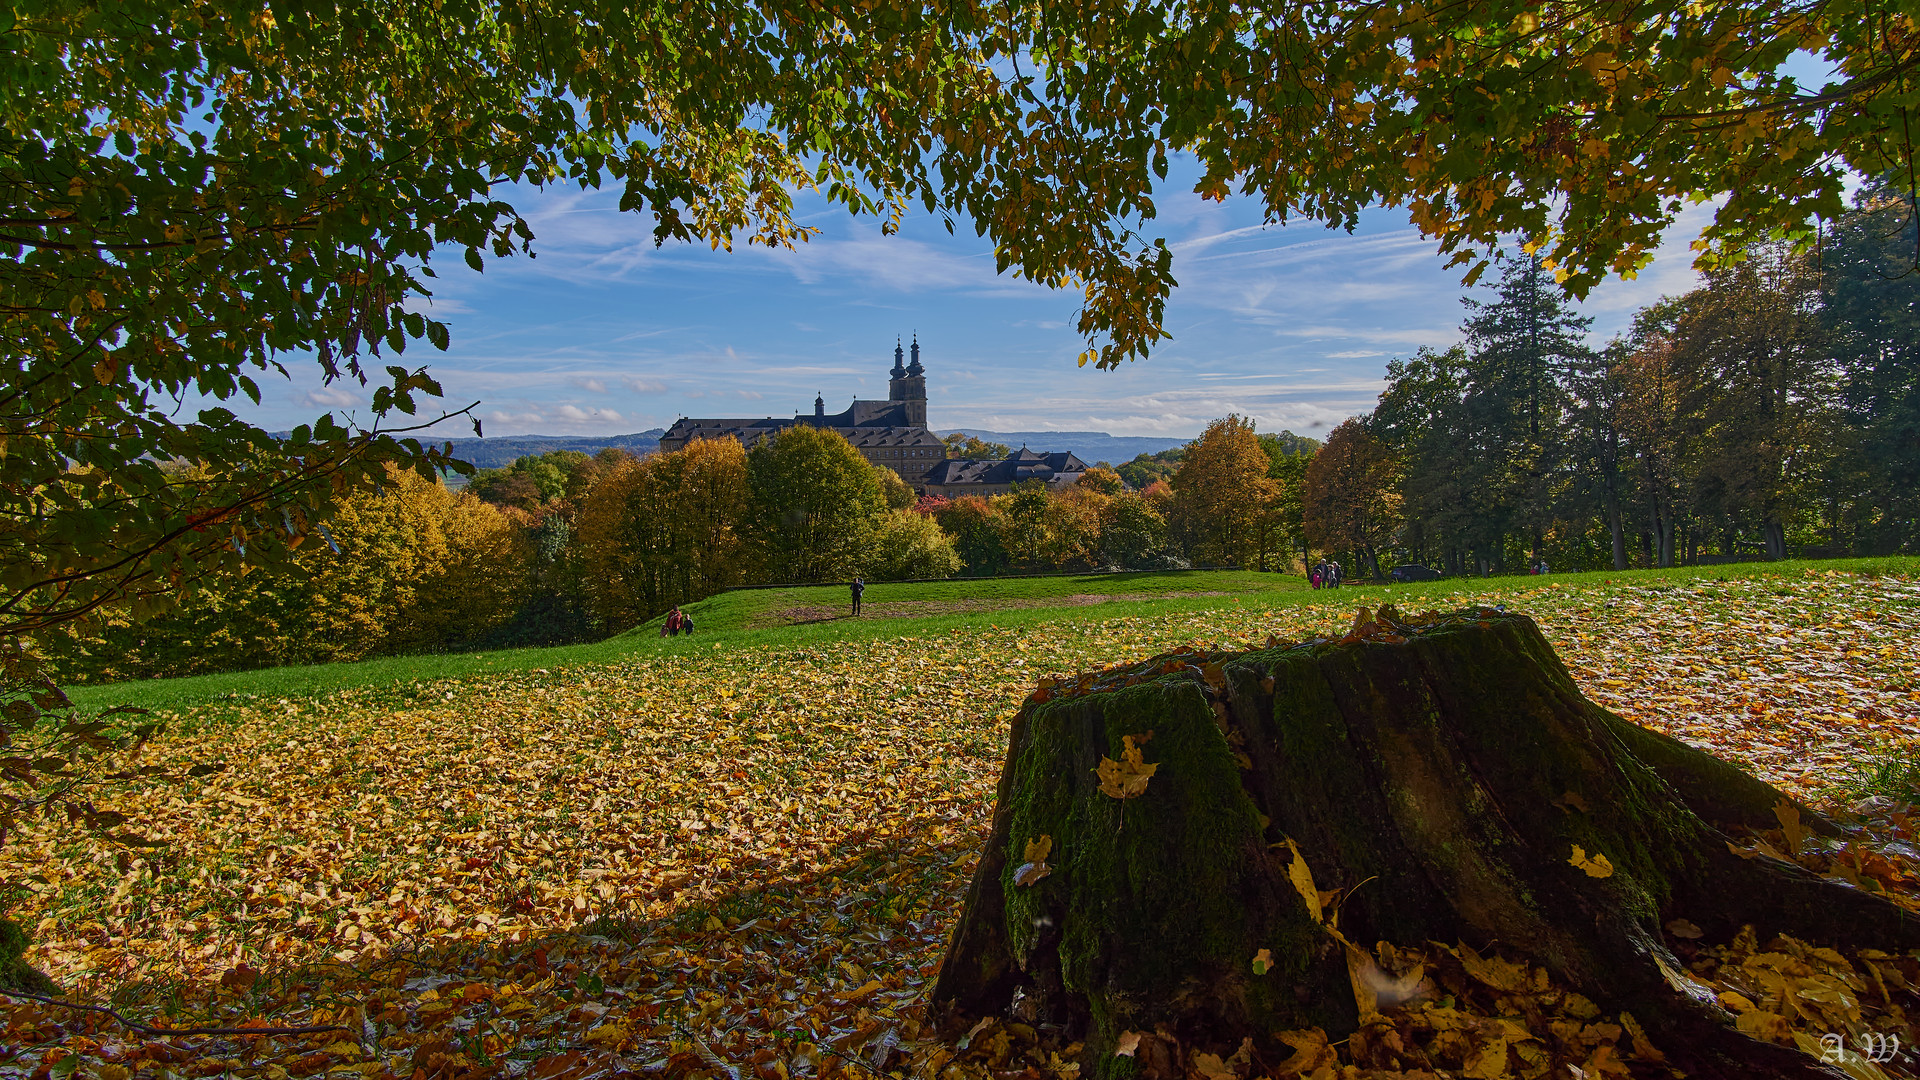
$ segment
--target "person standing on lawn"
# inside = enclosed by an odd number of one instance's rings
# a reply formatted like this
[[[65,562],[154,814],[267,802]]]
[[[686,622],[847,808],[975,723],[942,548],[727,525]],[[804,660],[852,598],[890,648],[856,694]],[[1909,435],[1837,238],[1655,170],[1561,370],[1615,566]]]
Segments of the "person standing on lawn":
[[[850,585],[851,601],[851,615],[856,616],[860,615],[862,599],[865,587],[865,583],[861,578],[856,576]]]

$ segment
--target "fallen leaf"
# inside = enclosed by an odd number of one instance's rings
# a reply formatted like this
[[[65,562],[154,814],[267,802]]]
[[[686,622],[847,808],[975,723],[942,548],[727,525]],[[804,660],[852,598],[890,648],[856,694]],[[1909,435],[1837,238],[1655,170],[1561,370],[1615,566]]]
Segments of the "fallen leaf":
[[[1277,1037],[1294,1051],[1293,1055],[1276,1068],[1280,1077],[1308,1074],[1337,1063],[1338,1053],[1329,1045],[1325,1032],[1318,1027],[1309,1029],[1277,1032]]]
[[[1594,878],[1603,879],[1613,875],[1615,869],[1605,855],[1597,853],[1589,857],[1580,845],[1574,845],[1569,863]]]
[[[1192,1063],[1193,1069],[1205,1080],[1239,1080],[1238,1076],[1217,1054],[1199,1053],[1193,1056]]]
[[[1272,960],[1270,950],[1262,947],[1252,958],[1251,965],[1254,976],[1264,976],[1272,967]]]
[[[1017,886],[1031,886],[1050,875],[1053,869],[1048,865],[1043,863],[1024,863],[1013,872],[1013,883]]]
[[[1322,895],[1315,885],[1310,868],[1293,839],[1289,838],[1284,842],[1294,857],[1288,870],[1290,882],[1302,898],[1309,914],[1317,923],[1323,919]]]
[[[1156,772],[1158,765],[1145,763],[1133,736],[1124,736],[1123,741],[1123,755],[1120,763],[1103,756],[1095,770],[1100,778],[1099,791],[1113,798],[1124,800],[1138,797],[1145,792],[1149,780]]]
[[[1114,1056],[1131,1057],[1136,1055],[1142,1037],[1142,1033],[1135,1031],[1123,1031],[1115,1043]]]
[[[1774,815],[1780,823],[1786,844],[1786,854],[1791,857],[1796,856],[1802,851],[1807,837],[1807,832],[1801,819],[1798,807],[1783,797],[1773,808]]]

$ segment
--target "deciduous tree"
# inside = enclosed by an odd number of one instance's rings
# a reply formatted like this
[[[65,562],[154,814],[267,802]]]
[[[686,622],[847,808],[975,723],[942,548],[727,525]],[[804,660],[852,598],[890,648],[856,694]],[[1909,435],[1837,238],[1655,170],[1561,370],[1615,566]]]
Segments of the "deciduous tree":
[[[895,509],[884,515],[875,529],[867,557],[865,573],[869,580],[930,580],[950,578],[961,569],[961,561],[950,539],[932,518],[912,511]]]
[[[1235,414],[1211,423],[1199,439],[1188,445],[1173,480],[1174,504],[1173,523],[1197,562],[1244,566],[1256,565],[1261,547],[1260,521],[1279,494],[1279,486],[1267,476],[1272,462],[1256,436],[1253,422]]]
[[[954,498],[933,510],[933,518],[952,540],[963,567],[962,572],[968,576],[985,576],[1004,572],[1010,561],[1003,539],[999,508],[981,496],[968,495]]]
[[[676,605],[699,599],[743,580],[749,555],[745,533],[749,507],[748,454],[735,439],[697,440],[678,452],[622,462],[590,491],[581,509],[577,533],[589,602],[606,629],[617,630],[635,625]]]
[[[764,580],[779,582],[816,582],[849,578],[862,568],[878,519],[888,508],[873,469],[845,438],[830,430],[797,424],[757,444],[748,455],[749,531],[757,571]]]
[[[1380,576],[1378,552],[1390,543],[1400,523],[1401,500],[1397,490],[1396,464],[1386,446],[1372,436],[1363,420],[1350,419],[1334,429],[1306,469],[1304,523],[1310,541],[1324,550],[1353,552],[1370,566],[1374,577]]]

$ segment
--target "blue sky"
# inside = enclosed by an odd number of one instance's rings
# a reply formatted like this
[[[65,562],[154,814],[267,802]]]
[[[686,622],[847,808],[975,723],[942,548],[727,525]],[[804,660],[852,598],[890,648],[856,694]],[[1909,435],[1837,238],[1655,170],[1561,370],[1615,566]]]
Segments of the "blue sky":
[[[1369,210],[1352,236],[1308,223],[1264,227],[1250,202],[1208,203],[1178,190],[1164,195],[1151,231],[1172,243],[1179,282],[1166,313],[1173,340],[1116,373],[1077,367],[1076,292],[1055,293],[994,271],[990,246],[963,228],[956,238],[928,216],[911,218],[897,237],[807,196],[800,215],[823,234],[793,252],[652,245],[649,218],[617,212],[614,192],[520,189],[506,196],[531,220],[538,257],[489,260],[484,274],[468,269],[455,251],[434,261],[440,276],[430,310],[453,330],[448,353],[416,343],[406,361],[429,364],[456,408],[478,399],[487,434],[617,434],[668,425],[677,416],[764,416],[809,411],[816,391],[837,411],[854,397],[883,397],[895,337],[918,333],[928,374],[931,426],[1010,430],[1099,430],[1121,435],[1191,437],[1213,418],[1233,411],[1256,418],[1261,429],[1315,434],[1373,405],[1388,359],[1458,340],[1465,289],[1400,211]],[[1682,219],[1655,264],[1634,281],[1606,283],[1583,305],[1600,340],[1624,327],[1637,307],[1694,283],[1686,245],[1703,222],[1704,208]],[[266,399],[248,418],[283,429],[330,409],[365,416],[365,395],[358,386],[319,387],[312,365],[293,365],[294,380],[265,385]],[[444,426],[449,437],[472,434],[462,423]]]

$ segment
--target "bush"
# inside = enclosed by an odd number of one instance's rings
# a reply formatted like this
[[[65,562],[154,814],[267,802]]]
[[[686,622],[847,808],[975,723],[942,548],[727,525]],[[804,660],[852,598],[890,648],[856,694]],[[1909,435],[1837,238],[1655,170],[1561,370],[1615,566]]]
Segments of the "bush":
[[[921,580],[950,578],[961,568],[961,561],[949,536],[931,519],[908,510],[898,510],[886,516],[875,531],[867,574],[874,580]]]

